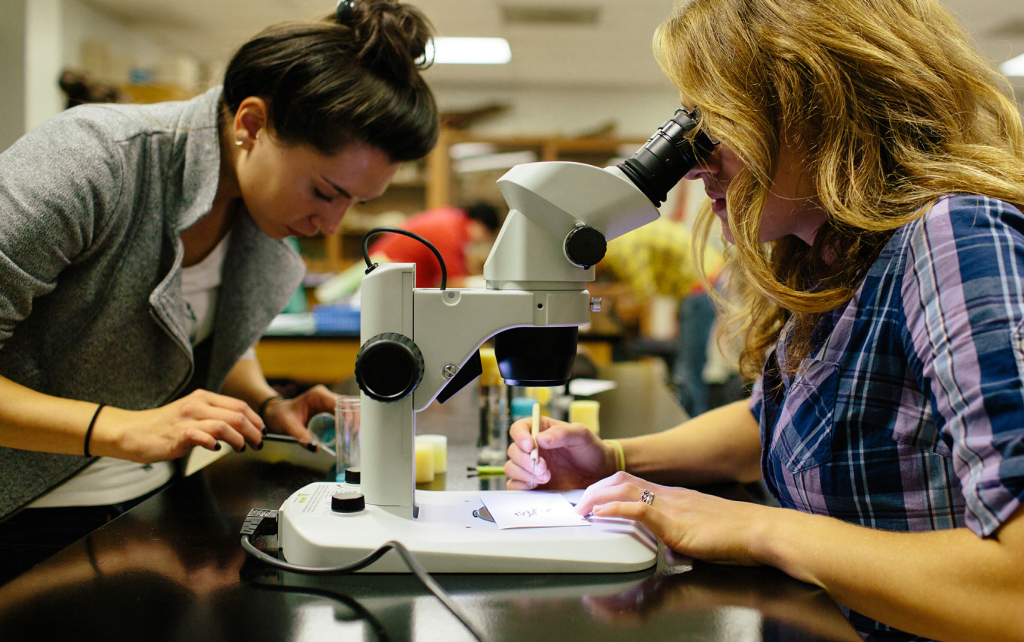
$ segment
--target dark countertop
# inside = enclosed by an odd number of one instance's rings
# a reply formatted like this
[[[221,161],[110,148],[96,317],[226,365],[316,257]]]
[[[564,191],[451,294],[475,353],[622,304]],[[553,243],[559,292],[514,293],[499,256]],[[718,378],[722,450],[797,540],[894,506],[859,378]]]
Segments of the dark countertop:
[[[269,443],[263,450],[229,455],[191,477],[180,481],[0,588],[0,641],[26,640],[234,640],[257,641],[369,639],[469,640],[471,635],[410,575],[359,575],[334,578],[313,578],[275,572],[246,557],[239,544],[239,529],[250,507],[277,508],[293,492],[308,482],[326,479],[334,462],[326,455],[313,455],[289,444]],[[437,580],[491,640],[786,640],[861,640],[826,593],[773,569],[733,567],[696,563],[691,571],[683,572],[661,553],[657,569],[623,575],[434,575]],[[504,477],[468,478],[463,471],[476,457],[472,445],[451,445],[449,476],[423,488],[458,490],[503,488]],[[727,495],[744,492],[737,487],[714,490]]]

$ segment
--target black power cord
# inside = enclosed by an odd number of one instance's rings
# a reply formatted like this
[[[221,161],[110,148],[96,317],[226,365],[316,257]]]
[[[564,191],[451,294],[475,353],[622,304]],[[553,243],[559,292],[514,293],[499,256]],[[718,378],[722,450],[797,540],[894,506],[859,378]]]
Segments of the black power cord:
[[[263,589],[274,591],[323,597],[343,604],[354,612],[357,620],[365,620],[380,642],[390,642],[390,638],[381,622],[356,599],[338,592],[319,588],[292,586],[267,582],[257,578],[247,578],[249,582]],[[352,618],[343,618],[348,621]]]
[[[362,254],[367,267],[366,274],[376,268],[378,264],[372,263],[369,256],[368,243],[371,236],[376,233],[387,232],[400,234],[419,241],[424,244],[430,249],[437,259],[439,263],[441,272],[441,277],[440,290],[446,290],[447,274],[446,265],[440,253],[432,243],[423,237],[410,231],[394,227],[383,226],[373,228],[364,233],[362,240]]]
[[[359,560],[350,564],[333,567],[308,567],[288,563],[257,549],[250,540],[266,535],[276,535],[279,511],[267,509],[251,509],[241,529],[241,545],[248,554],[275,568],[300,574],[313,575],[340,575],[352,573],[367,567],[379,559],[390,549],[398,553],[410,570],[424,585],[469,631],[478,641],[483,642],[484,637],[453,600],[431,576],[410,551],[401,543],[393,540],[385,543],[381,547]]]

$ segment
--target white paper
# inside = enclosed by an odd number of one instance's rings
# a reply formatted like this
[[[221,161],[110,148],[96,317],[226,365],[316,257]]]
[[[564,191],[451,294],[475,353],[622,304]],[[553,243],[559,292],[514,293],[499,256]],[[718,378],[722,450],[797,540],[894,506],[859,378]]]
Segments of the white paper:
[[[589,522],[575,512],[572,504],[560,494],[537,491],[482,491],[480,497],[499,529],[580,526],[590,526]]]
[[[217,442],[221,444],[221,449],[217,451],[212,451],[202,447],[194,447],[188,457],[184,476],[189,476],[202,469],[224,456],[234,452],[233,448],[225,442]]]
[[[617,382],[608,380],[590,379],[579,378],[570,380],[569,385],[569,393],[574,396],[590,396],[613,389],[617,387]]]

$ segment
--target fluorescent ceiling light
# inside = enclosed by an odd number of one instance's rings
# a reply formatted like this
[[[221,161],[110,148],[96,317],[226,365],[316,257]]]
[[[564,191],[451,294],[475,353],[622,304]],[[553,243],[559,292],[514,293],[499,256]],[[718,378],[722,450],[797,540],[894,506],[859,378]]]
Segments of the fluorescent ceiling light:
[[[439,37],[434,39],[427,45],[426,58],[431,59],[437,64],[507,64],[511,59],[511,52],[508,42],[503,38],[445,37]]]
[[[1007,76],[1024,77],[1024,54],[1008,60],[1001,64],[999,68],[1002,73]]]

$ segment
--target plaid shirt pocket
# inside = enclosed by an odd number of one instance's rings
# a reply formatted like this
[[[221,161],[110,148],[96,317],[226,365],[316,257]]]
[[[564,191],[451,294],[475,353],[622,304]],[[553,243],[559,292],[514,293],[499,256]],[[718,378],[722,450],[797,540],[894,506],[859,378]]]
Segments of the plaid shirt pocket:
[[[782,406],[776,412],[778,419],[775,423],[771,457],[781,462],[792,474],[828,463],[832,458],[832,436],[840,371],[837,363],[808,359],[789,385]]]

